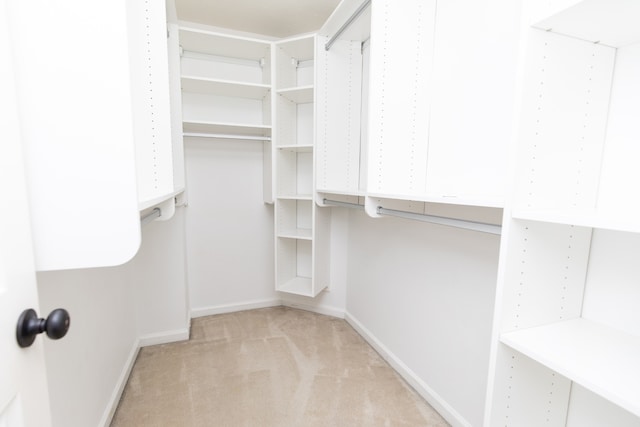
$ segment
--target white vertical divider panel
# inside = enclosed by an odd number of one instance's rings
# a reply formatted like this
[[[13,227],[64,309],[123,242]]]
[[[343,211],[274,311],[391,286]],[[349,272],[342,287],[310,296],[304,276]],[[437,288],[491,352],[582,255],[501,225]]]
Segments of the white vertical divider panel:
[[[171,131],[172,153],[173,177],[173,190],[185,189],[184,146],[182,131],[182,95],[180,79],[181,73],[180,60],[179,29],[178,23],[168,22],[168,30],[169,36],[167,41],[168,45],[168,53],[170,96]]]
[[[331,227],[331,209],[327,207],[320,207],[314,203],[313,210],[314,221],[313,236],[313,267],[312,296],[316,296],[324,289],[330,287],[330,263]]]
[[[174,189],[171,130],[171,120],[169,84],[166,11],[164,0],[143,0],[127,3],[128,15],[129,54],[136,154],[136,165],[138,180],[138,198],[141,203],[172,193]]]
[[[520,151],[518,155],[519,174],[516,206],[520,208],[545,209],[594,208],[596,201],[599,176],[606,128],[615,49],[539,30],[531,30],[527,70],[524,85],[524,103],[522,111]]]
[[[327,52],[324,47],[329,38],[318,36],[316,50],[317,54],[316,61],[317,72],[316,95],[317,126],[316,137],[316,185],[318,190],[332,190],[346,192],[357,192],[359,184],[360,142],[360,117],[362,74],[361,41],[337,40]]]
[[[511,0],[451,0],[438,3],[437,7],[432,81],[428,157],[426,184],[426,194],[462,198],[466,196],[485,197],[491,200],[504,200],[508,153],[513,131],[517,66],[519,57],[518,51],[520,34],[519,2]]]
[[[63,2],[34,1],[30,2],[13,1],[8,3],[16,71],[16,82],[19,99],[37,270],[52,270],[117,265],[127,261],[137,252],[140,242],[140,226],[136,185],[136,170],[131,98],[132,94],[127,19],[127,5],[123,2],[90,2],[71,0]]]
[[[431,77],[434,37],[434,23],[436,8],[436,0],[378,0],[371,5],[371,41],[369,103],[368,191],[374,193],[416,195],[424,193],[427,161],[430,99],[433,81]]]
[[[640,169],[637,162],[640,157],[640,98],[640,43],[617,49],[613,84],[612,89],[606,140],[597,206],[599,210],[607,211],[612,215],[625,215],[638,217],[640,213],[640,191],[629,191],[630,188],[637,188],[637,184],[640,180]]]

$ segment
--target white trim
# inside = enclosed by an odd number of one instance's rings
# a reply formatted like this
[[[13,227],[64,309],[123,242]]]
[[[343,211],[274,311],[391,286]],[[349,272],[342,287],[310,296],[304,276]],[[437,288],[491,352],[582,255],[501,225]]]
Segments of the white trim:
[[[139,347],[143,347],[155,345],[175,342],[188,340],[190,335],[190,328],[184,328],[141,336],[138,341],[139,341]]]
[[[354,317],[349,312],[345,312],[345,319],[391,366],[399,374],[448,422],[454,427],[472,427],[472,425],[437,393],[432,389],[393,353],[365,327]]]
[[[229,313],[254,309],[273,307],[281,306],[283,302],[279,299],[267,299],[263,300],[251,300],[237,303],[215,306],[196,308],[191,308],[191,317],[194,318],[207,316],[211,315]]]
[[[140,339],[136,339],[133,344],[133,346],[127,359],[126,360],[113,392],[106,406],[105,411],[98,425],[104,427],[109,427],[117,409],[121,397],[130,375],[140,349]]]
[[[299,309],[320,314],[338,318],[343,319],[345,318],[345,311],[334,307],[323,305],[314,305],[302,303],[294,301],[290,301],[283,299],[281,302],[282,306]]]

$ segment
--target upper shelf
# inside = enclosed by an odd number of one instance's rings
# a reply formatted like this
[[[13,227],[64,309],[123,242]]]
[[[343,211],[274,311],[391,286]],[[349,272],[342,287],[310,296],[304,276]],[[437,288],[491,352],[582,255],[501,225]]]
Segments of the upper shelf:
[[[179,32],[180,45],[182,46],[183,50],[233,58],[257,60],[268,58],[270,54],[270,43],[265,41],[254,39],[234,36],[190,28],[182,27]]]
[[[271,136],[271,126],[254,124],[243,124],[223,122],[201,121],[185,121],[183,123],[183,132],[188,133],[217,134],[243,135],[256,136]]]
[[[640,26],[637,21],[640,16],[640,2],[636,0],[586,0],[578,2],[572,0],[573,5],[549,15],[534,23],[534,27],[573,37],[614,47],[620,47],[640,41]]]
[[[313,102],[314,98],[314,90],[312,84],[307,86],[303,86],[278,90],[277,93],[283,96],[289,100],[295,103],[300,104],[305,103],[309,103]]]
[[[507,333],[501,336],[502,342],[536,361],[631,412],[636,416],[640,415],[640,338],[622,332],[585,319],[581,318]]]
[[[235,97],[255,99],[261,100],[269,93],[271,85],[246,83],[233,81],[206,78],[190,76],[184,76],[180,79],[183,92],[187,92],[214,95]]]
[[[514,209],[512,213],[512,218],[537,221],[596,228],[637,233],[640,232],[640,218],[637,214],[617,212],[609,212],[599,211],[594,209],[590,210],[524,210]]]

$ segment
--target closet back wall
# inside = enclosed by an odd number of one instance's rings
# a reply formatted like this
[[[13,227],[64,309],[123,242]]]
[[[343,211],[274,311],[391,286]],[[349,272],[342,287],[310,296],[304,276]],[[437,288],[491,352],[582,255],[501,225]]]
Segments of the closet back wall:
[[[280,299],[274,289],[273,242],[273,207],[263,202],[263,142],[204,138],[185,138],[186,171],[188,190],[187,198],[188,202],[186,225],[190,308],[195,317],[223,312],[231,309],[252,308],[280,304]]]
[[[391,356],[400,372],[409,373],[411,383],[420,392],[436,399],[426,399],[454,425],[482,426],[487,379],[492,319],[500,240],[499,236],[394,218],[371,219],[361,212],[351,211],[349,223],[348,279],[347,296],[347,319],[370,339],[377,341],[383,352]]]

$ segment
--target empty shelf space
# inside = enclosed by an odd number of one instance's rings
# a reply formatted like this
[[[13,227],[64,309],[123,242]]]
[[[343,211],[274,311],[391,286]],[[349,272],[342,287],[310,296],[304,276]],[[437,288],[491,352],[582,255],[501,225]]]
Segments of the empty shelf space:
[[[503,334],[501,338],[501,342],[588,389],[640,417],[640,339],[640,338],[585,319],[581,318]]]
[[[640,232],[640,222],[639,215],[632,212],[625,213],[620,210],[604,212],[606,211],[590,210],[528,210],[514,209],[512,215],[513,219],[520,219],[570,225],[598,228],[620,231],[635,232]]]
[[[223,96],[257,99],[263,99],[270,92],[270,85],[260,84],[246,83],[234,81],[212,79],[190,76],[182,76],[181,83],[183,92],[187,92]]]
[[[283,89],[277,91],[278,94],[293,102],[297,104],[311,103],[314,99],[314,89],[312,85],[308,85],[310,86],[305,86]]]
[[[243,59],[258,60],[268,58],[270,50],[270,43],[265,41],[216,33],[208,31],[182,27],[179,31],[179,36],[181,47],[186,51],[197,52],[212,55]]]
[[[306,296],[313,296],[312,291],[312,282],[310,278],[304,277],[295,277],[290,280],[286,282],[279,286],[277,290],[281,292],[286,292],[288,293]]]
[[[197,121],[183,121],[183,132],[188,133],[219,134],[241,135],[260,136],[271,136],[271,126],[263,125],[224,123]]]
[[[277,235],[278,237],[294,239],[307,240],[312,240],[312,229],[295,228],[297,229],[287,229],[278,231]]]

